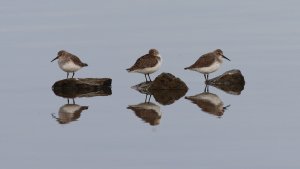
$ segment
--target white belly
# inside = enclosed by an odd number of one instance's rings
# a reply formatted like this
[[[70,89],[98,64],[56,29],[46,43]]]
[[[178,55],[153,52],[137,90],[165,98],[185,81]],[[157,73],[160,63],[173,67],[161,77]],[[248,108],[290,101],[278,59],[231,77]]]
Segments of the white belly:
[[[161,58],[159,62],[158,60],[158,63],[153,67],[146,68],[142,69],[138,69],[133,71],[134,72],[145,74],[151,74],[155,72],[160,68],[162,63],[162,59]]]
[[[71,114],[76,112],[77,111],[81,109],[81,106],[80,106],[76,104],[72,105],[74,104],[67,104],[63,106],[62,106],[59,111],[59,112],[64,113],[71,113]]]
[[[69,61],[64,63],[59,62],[59,66],[63,71],[68,72],[75,72],[79,70],[80,68],[81,70],[81,67],[75,64],[73,63],[75,62]]]
[[[137,105],[130,105],[130,107],[141,108],[139,109],[154,110],[160,117],[162,114],[160,110],[160,107],[153,103],[149,102],[150,103],[141,103]]]
[[[211,65],[209,67],[195,68],[191,69],[191,70],[199,72],[204,74],[209,73],[215,72],[219,67],[220,67],[221,63],[216,61],[217,62],[215,62]]]
[[[221,99],[216,95],[211,93],[201,93],[201,94],[194,96],[192,96],[196,99],[209,102],[214,105],[223,105],[223,103]]]

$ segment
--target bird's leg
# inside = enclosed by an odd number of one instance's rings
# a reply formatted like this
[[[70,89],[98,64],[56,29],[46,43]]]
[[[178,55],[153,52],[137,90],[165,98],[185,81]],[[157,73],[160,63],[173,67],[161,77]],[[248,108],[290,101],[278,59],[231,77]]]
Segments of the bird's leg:
[[[75,103],[75,102],[74,98],[72,98],[73,102],[74,105]]]
[[[68,80],[69,73],[68,71],[67,74],[67,78]]]
[[[209,75],[208,74],[204,74],[205,80],[206,82],[208,79]]]
[[[145,76],[146,82],[148,82],[148,80],[146,74],[144,74]]]
[[[150,77],[149,72],[148,75],[150,82],[152,81]]]
[[[152,95],[150,93],[150,96],[148,100],[148,104],[150,102],[151,98]]]
[[[148,94],[146,94],[145,101],[146,104],[147,102],[147,100]]]
[[[56,117],[54,113],[51,114],[52,118],[53,118],[57,120],[60,119]]]
[[[75,74],[75,73],[74,71],[72,77],[73,78]]]
[[[227,110],[228,107],[230,107],[230,105],[228,105],[222,108],[225,110]]]
[[[67,102],[69,105],[69,98],[67,98]]]
[[[208,85],[205,85],[204,92],[204,93],[208,93],[209,91]]]

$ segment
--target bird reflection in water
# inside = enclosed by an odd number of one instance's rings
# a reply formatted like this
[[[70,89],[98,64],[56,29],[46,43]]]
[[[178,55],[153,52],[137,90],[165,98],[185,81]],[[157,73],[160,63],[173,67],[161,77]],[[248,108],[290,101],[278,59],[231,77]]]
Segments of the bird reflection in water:
[[[75,103],[74,98],[73,100],[73,104],[69,104],[69,98],[68,100],[68,104],[66,104],[60,107],[58,114],[58,118],[54,113],[52,114],[51,114],[54,119],[56,119],[59,124],[67,124],[71,122],[76,121],[80,118],[81,112],[88,109],[88,106],[81,106]]]
[[[230,105],[228,105],[224,107],[223,101],[215,94],[209,92],[209,89],[207,85],[206,84],[204,92],[193,96],[189,96],[185,97],[187,99],[191,101],[195,104],[203,110],[201,111],[203,111],[216,116],[219,117],[223,116],[224,112]]]
[[[160,121],[162,114],[160,110],[160,106],[157,105],[151,102],[150,103],[151,95],[150,95],[148,99],[148,95],[146,95],[145,102],[139,104],[133,105],[129,105],[127,108],[132,110],[135,114],[138,117],[142,119],[145,123],[149,123],[150,125],[155,126],[160,124]]]

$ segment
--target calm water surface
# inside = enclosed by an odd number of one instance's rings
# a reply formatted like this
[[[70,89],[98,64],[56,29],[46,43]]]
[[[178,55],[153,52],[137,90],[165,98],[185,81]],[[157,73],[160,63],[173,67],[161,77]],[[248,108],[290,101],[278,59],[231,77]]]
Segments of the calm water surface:
[[[300,114],[297,105],[299,101],[299,79],[297,75],[299,71],[300,17],[299,2],[290,0],[284,1],[202,1],[134,1],[63,1],[13,1],[3,0],[0,6],[1,33],[1,72],[0,167],[5,169],[26,168],[36,169],[69,168],[126,168],[130,169],[171,168],[207,168],[211,169],[224,168],[228,169],[237,168],[299,168]],[[160,108],[161,116],[154,126],[145,122],[126,107],[144,102],[145,96],[130,88],[144,80],[143,75],[129,74],[125,71],[137,58],[147,52],[151,48],[158,48],[164,61],[160,70],[152,75],[152,78],[163,72],[170,72],[185,81],[189,88],[186,97],[204,92],[204,76],[198,73],[182,70],[186,66],[192,64],[200,55],[218,48],[222,49],[231,62],[225,61],[221,68],[209,77],[214,77],[230,69],[240,69],[246,79],[246,86],[240,95],[232,95],[210,86],[210,92],[218,96],[228,108],[220,118],[203,111],[195,104],[183,97],[170,105],[162,105],[152,98],[151,102]],[[112,95],[102,97],[76,98],[76,104],[89,107],[68,124],[60,124],[53,116],[58,117],[60,107],[67,104],[67,100],[56,96],[50,89],[54,82],[65,78],[66,74],[59,69],[57,63],[50,62],[62,48],[81,57],[89,66],[76,73],[75,77],[109,77],[113,79]]]

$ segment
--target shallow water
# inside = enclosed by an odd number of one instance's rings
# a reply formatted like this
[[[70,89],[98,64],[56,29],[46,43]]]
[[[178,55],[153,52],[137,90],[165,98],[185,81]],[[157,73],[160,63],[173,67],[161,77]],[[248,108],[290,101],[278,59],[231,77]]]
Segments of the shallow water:
[[[201,2],[197,1],[133,1],[107,2],[101,1],[77,2],[59,1],[39,2],[31,1],[3,1],[0,8],[1,28],[0,26],[2,59],[1,66],[1,83],[0,156],[2,168],[120,168],[265,168],[299,168],[299,141],[300,115],[296,106],[299,99],[297,74],[300,64],[297,56],[300,42],[299,18],[300,14],[298,1],[251,1],[247,2],[233,1],[220,2],[214,1]],[[204,112],[195,104],[183,97],[170,105],[162,105],[152,98],[151,102],[160,108],[161,116],[157,125],[153,126],[145,122],[126,107],[144,102],[145,96],[130,88],[144,80],[143,74],[128,74],[125,70],[140,56],[146,53],[151,48],[158,48],[163,58],[163,64],[160,70],[152,75],[152,79],[162,72],[170,72],[185,81],[189,88],[185,96],[191,96],[204,92],[204,75],[182,69],[194,62],[200,55],[218,48],[222,49],[231,62],[225,60],[221,68],[209,77],[214,77],[230,69],[240,69],[246,80],[245,90],[239,95],[231,95],[213,87],[209,91],[219,97],[225,106],[230,105],[221,117]],[[56,96],[50,89],[54,82],[65,78],[66,74],[59,69],[57,63],[50,62],[62,48],[77,55],[90,65],[76,73],[75,77],[112,77],[112,95],[108,96],[75,99],[77,105],[88,106],[76,120],[66,124],[60,124],[52,115],[57,116],[61,106],[67,104],[67,100]]]

